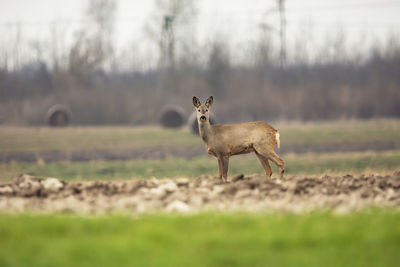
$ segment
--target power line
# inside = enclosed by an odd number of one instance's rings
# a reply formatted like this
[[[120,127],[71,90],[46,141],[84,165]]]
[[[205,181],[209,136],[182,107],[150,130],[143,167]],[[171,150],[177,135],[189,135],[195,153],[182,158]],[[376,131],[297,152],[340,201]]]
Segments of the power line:
[[[388,1],[384,2],[380,1],[381,2],[376,2],[354,3],[347,3],[339,5],[335,5],[315,6],[316,5],[310,6],[291,6],[287,7],[288,11],[293,11],[312,10],[316,10],[316,9],[320,10],[326,9],[324,10],[339,9],[360,8],[387,8],[400,7],[400,2],[398,1]]]
[[[398,21],[390,21],[386,22],[380,19],[378,22],[375,18],[374,21],[368,20],[368,22],[355,20],[349,20],[343,19],[339,21],[335,20],[325,20],[311,19],[311,23],[316,25],[325,24],[343,24],[343,26],[356,26],[365,27],[363,26],[372,27],[384,27],[400,23],[400,16]],[[0,22],[0,25],[14,27],[12,26],[31,27],[47,26],[56,25],[63,25],[83,23],[83,21],[75,21],[71,20],[71,21],[56,22],[52,22],[48,21],[48,22],[43,21],[37,22],[22,21],[16,22]],[[287,26],[297,26],[298,24],[307,21],[304,19],[286,19],[286,21],[292,23]],[[244,17],[229,17],[233,21],[237,20],[240,21],[245,21],[252,22],[257,21],[257,19]],[[129,23],[135,21],[134,19],[130,20],[123,19],[125,20],[118,20],[115,22],[116,24]]]

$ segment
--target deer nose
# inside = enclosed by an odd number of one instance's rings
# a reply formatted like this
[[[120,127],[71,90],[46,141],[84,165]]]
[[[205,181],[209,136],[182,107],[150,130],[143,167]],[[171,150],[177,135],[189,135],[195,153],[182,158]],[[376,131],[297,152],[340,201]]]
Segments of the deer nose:
[[[206,120],[206,116],[202,115],[200,118],[201,121],[205,121]]]

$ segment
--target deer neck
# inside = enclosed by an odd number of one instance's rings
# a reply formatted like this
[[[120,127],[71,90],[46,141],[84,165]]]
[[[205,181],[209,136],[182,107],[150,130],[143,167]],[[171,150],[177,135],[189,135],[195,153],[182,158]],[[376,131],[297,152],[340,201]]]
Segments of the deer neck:
[[[198,122],[199,126],[199,129],[200,135],[202,139],[205,143],[208,143],[210,139],[211,135],[212,126],[210,125],[209,121],[205,121],[207,122]]]

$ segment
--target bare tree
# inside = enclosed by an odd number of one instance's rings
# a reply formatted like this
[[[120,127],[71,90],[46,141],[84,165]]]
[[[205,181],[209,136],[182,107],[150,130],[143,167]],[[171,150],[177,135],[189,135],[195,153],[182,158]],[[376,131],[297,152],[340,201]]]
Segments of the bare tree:
[[[148,36],[155,44],[159,46],[160,55],[159,56],[159,63],[161,67],[174,67],[177,58],[184,57],[186,53],[190,53],[190,48],[194,46],[195,42],[194,33],[196,14],[197,16],[197,10],[195,1],[191,0],[157,0],[153,14],[145,26],[145,31]]]
[[[227,78],[226,76],[230,68],[230,56],[228,50],[229,46],[221,41],[217,40],[213,42],[208,59],[207,69],[207,81],[212,93],[217,96],[223,96],[225,87],[224,82]]]
[[[13,67],[14,71],[20,69],[23,63],[22,62],[23,58],[22,54],[23,48],[23,42],[25,41],[23,37],[22,30],[22,26],[20,22],[16,22],[11,28],[15,30],[12,35],[11,44],[11,63]]]
[[[105,57],[111,57],[113,53],[113,34],[114,28],[115,16],[117,5],[115,0],[90,0],[89,6],[86,12],[88,18],[94,30],[94,35],[100,42]]]
[[[254,59],[253,61],[256,67],[263,71],[267,68],[272,66],[276,62],[276,58],[274,57],[275,49],[273,42],[272,35],[272,29],[266,24],[260,24],[260,34],[254,48],[254,56],[253,54]]]
[[[70,72],[78,76],[84,75],[102,67],[106,67],[107,60],[111,59],[113,55],[112,37],[116,8],[116,4],[115,0],[90,0],[85,14],[87,22],[84,26],[75,33],[75,39],[69,54],[69,68]]]
[[[57,21],[56,21],[51,24],[49,31],[48,50],[49,56],[49,63],[51,67],[52,65],[53,70],[57,72],[61,69],[65,69],[67,67],[68,63],[66,59],[68,58],[67,53],[68,49],[66,40],[68,27],[65,25],[63,25]]]

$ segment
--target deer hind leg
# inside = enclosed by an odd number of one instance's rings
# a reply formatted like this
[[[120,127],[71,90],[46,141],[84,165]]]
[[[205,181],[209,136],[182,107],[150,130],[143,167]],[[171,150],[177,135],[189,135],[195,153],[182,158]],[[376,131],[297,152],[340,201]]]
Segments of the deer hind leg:
[[[268,150],[268,146],[255,146],[255,149],[259,154],[275,163],[279,168],[280,170],[280,177],[282,180],[284,172],[284,167],[285,163],[283,159],[282,159],[274,152],[273,148],[269,149]]]
[[[256,153],[256,154],[264,169],[267,176],[271,177],[272,173],[272,169],[269,163],[268,159],[261,155],[257,152]]]
[[[270,159],[279,167],[280,171],[280,177],[282,180],[283,176],[285,170],[284,167],[285,163],[283,159],[281,158],[272,150],[273,151],[269,152],[269,159]]]

